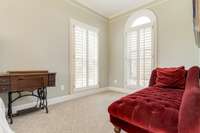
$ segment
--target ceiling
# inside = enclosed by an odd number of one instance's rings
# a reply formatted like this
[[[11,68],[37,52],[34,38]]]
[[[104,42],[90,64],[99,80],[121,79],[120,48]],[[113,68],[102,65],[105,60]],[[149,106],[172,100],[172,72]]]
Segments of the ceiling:
[[[138,7],[149,3],[155,0],[71,0],[82,5],[94,11],[103,16],[108,18],[112,18],[119,15],[131,10]]]

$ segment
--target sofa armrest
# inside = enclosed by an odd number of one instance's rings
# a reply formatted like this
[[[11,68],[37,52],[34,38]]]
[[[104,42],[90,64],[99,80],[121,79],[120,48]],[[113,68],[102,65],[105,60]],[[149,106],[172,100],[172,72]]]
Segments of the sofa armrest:
[[[151,74],[151,77],[149,83],[149,87],[150,87],[156,84],[157,71],[158,70],[154,69]]]
[[[196,66],[191,68],[188,70],[186,81],[186,85],[185,88],[186,90],[190,90],[195,88],[199,88],[199,82],[200,72],[200,68]]]
[[[178,129],[179,133],[200,133],[200,96],[199,77],[200,71],[199,67],[192,67],[188,72],[187,77],[185,89],[185,91],[183,95],[182,101],[179,113],[179,118]]]

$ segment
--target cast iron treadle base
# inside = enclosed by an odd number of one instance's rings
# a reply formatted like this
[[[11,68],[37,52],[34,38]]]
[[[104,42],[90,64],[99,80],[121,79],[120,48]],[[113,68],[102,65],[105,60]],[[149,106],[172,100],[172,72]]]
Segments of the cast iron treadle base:
[[[37,107],[33,107],[31,108],[26,109],[18,111],[17,112],[17,113],[12,116],[19,116],[28,114],[34,112],[41,110],[41,109]]]
[[[45,109],[46,111],[46,113],[48,113],[48,109],[47,94],[47,88],[41,88],[37,89],[37,94],[34,94],[32,91],[32,94],[28,94],[22,95],[22,93],[20,92],[9,92],[8,95],[8,115],[9,123],[12,124],[13,122],[12,116],[13,118],[13,116],[24,115],[34,111],[39,111],[37,110]],[[19,99],[25,97],[30,96],[37,97],[39,101],[39,105],[38,106],[38,102],[36,106],[28,109],[18,111],[17,114],[13,114],[12,111],[12,103],[13,103]],[[16,93],[18,94],[18,97],[14,99],[12,99],[12,94],[13,94]]]

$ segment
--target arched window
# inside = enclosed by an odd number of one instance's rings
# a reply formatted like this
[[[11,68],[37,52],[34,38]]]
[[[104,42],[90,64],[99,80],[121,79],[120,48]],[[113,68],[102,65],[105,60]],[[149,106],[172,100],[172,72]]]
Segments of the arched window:
[[[136,13],[131,16],[128,20],[125,29],[125,38],[126,42],[125,49],[125,87],[127,88],[131,88],[144,87],[148,85],[152,69],[156,66],[156,36],[156,18],[153,12],[149,10],[144,10]]]
[[[137,18],[133,23],[131,27],[134,27],[132,28],[139,26],[140,26],[151,23],[151,19],[149,17],[145,16],[140,16],[142,17]]]

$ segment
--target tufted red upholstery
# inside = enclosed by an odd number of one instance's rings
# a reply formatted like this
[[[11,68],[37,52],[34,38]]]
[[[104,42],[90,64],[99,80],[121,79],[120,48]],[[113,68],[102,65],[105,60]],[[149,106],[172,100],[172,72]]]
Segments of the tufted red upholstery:
[[[150,81],[150,87],[144,89],[140,91],[122,98],[118,100],[109,106],[108,110],[110,114],[110,119],[112,123],[116,126],[121,128],[129,133],[178,133],[178,128],[180,133],[200,133],[200,101],[199,103],[200,97],[200,89],[198,85],[199,71],[199,67],[192,67],[188,72],[186,83],[186,89],[164,88],[152,87],[155,83],[156,77],[156,70],[153,71]],[[187,101],[189,96],[187,96],[188,92],[191,92],[191,86],[195,86],[195,90],[199,90],[197,94],[197,92],[194,94],[199,96],[195,99],[191,97],[191,93],[190,96],[189,101],[195,102],[195,105],[198,105],[198,107],[192,107],[190,102],[189,105]],[[191,129],[196,132],[184,132],[184,127],[187,125],[191,125],[187,122],[193,122],[194,125],[196,124],[198,128]],[[186,119],[188,114],[193,119]],[[192,112],[193,108],[196,108],[196,111],[198,110],[198,112]],[[193,113],[195,113],[197,118],[192,117]],[[183,103],[182,96],[184,100]],[[179,125],[178,123],[179,120]]]
[[[127,96],[119,100],[112,104],[109,108],[109,112],[112,116],[126,121],[132,124],[147,130],[150,131],[158,133],[160,131],[166,131],[166,133],[176,133],[177,131],[178,117],[178,113],[180,106],[182,97],[184,90],[176,89],[165,89],[153,87],[150,87],[143,90],[133,94]]]

